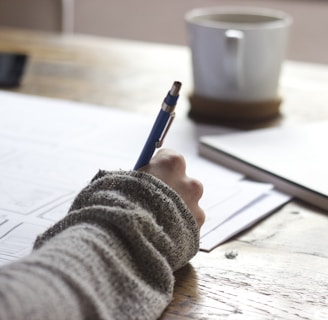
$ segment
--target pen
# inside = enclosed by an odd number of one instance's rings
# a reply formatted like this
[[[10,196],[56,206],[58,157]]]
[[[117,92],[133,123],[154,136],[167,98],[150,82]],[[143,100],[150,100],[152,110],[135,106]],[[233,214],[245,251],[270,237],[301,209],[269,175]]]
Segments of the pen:
[[[148,164],[154,153],[155,149],[161,147],[164,139],[173,120],[175,116],[174,110],[179,96],[179,92],[181,87],[181,82],[175,81],[163,101],[161,108],[152,128],[147,140],[137,161],[134,167],[134,171]]]

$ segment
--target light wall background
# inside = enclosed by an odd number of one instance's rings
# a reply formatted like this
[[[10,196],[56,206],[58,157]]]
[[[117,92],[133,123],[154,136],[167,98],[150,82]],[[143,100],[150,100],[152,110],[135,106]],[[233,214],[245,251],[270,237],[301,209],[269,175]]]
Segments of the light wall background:
[[[274,8],[286,11],[293,16],[294,20],[287,58],[295,60],[322,63],[328,63],[328,0],[228,0],[119,0],[0,0],[0,25],[59,32],[71,32],[90,35],[175,44],[187,44],[186,30],[184,20],[184,13],[195,7],[232,5],[255,6]]]

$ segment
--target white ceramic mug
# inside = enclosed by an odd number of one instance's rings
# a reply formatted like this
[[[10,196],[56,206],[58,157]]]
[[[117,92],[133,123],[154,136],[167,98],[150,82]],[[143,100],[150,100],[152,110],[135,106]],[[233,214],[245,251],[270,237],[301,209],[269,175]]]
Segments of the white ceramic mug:
[[[188,29],[190,47],[192,54],[192,64],[195,95],[222,101],[238,101],[242,102],[263,101],[269,101],[277,98],[281,67],[284,59],[287,46],[289,30],[292,23],[292,18],[284,12],[264,8],[242,7],[209,7],[196,9],[187,13],[185,17]]]

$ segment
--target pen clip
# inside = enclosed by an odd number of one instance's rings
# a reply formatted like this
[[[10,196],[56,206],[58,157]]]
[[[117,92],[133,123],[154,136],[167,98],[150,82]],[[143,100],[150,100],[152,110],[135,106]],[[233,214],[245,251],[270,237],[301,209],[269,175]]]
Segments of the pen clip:
[[[162,145],[164,141],[165,136],[166,136],[171,125],[175,117],[175,112],[172,112],[170,115],[170,117],[165,127],[161,136],[158,141],[157,141],[155,145],[157,147],[155,148],[160,148]]]

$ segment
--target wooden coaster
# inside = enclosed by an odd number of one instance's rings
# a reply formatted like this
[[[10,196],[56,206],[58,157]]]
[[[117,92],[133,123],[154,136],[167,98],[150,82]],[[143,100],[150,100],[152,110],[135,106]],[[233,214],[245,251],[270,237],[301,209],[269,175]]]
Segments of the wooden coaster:
[[[235,121],[239,122],[257,122],[270,120],[280,115],[279,110],[282,101],[281,97],[271,101],[242,102],[232,101],[222,101],[199,96],[193,94],[188,97],[191,105],[189,112],[189,117],[197,121],[202,121],[214,123],[223,122],[227,121],[231,122]]]

